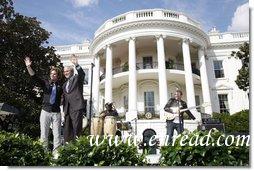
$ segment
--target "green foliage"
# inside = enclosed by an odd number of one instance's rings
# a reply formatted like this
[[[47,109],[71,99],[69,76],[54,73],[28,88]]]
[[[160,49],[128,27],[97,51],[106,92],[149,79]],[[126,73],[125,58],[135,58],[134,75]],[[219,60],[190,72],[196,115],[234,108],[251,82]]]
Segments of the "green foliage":
[[[109,139],[104,139],[104,141],[101,145],[97,146],[90,146],[89,138],[84,136],[75,141],[70,143],[59,149],[59,153],[60,155],[58,159],[55,163],[59,166],[116,166],[132,166],[143,165],[145,164],[143,155],[138,154],[137,147],[133,146],[128,146],[128,143],[122,143],[116,147],[114,144],[111,147],[109,144]],[[101,142],[102,138],[98,141]]]
[[[237,71],[239,71],[238,77],[237,75],[237,80],[235,81],[239,88],[240,89],[245,90],[243,91],[247,91],[249,87],[249,67],[243,67]]]
[[[214,113],[212,118],[219,119],[224,123],[225,127],[226,134],[227,133],[249,133],[249,110],[244,110],[239,112],[238,112],[232,115],[226,114]]]
[[[89,126],[90,125],[86,126],[86,127],[82,129],[82,134],[80,135],[86,136],[90,135]]]
[[[0,4],[0,55],[1,60],[0,67],[0,102],[7,103],[21,109],[23,114],[20,121],[19,131],[36,138],[39,134],[39,117],[42,100],[42,92],[40,88],[34,89],[35,85],[30,81],[30,77],[26,69],[24,62],[25,56],[30,56],[33,63],[32,66],[38,76],[44,79],[49,73],[50,66],[60,66],[60,59],[56,56],[54,48],[47,45],[47,40],[51,34],[40,26],[41,23],[35,18],[27,17],[15,12],[13,6],[12,0],[2,0]]]
[[[129,71],[129,65],[127,61],[126,63],[124,63],[123,67],[122,65],[122,70],[123,72],[128,71]]]
[[[51,157],[49,153],[45,152],[41,143],[37,141],[33,141],[32,139],[27,136],[20,134],[8,133],[4,132],[0,132],[0,165],[5,166],[46,166],[50,165],[50,159]]]
[[[163,166],[249,166],[249,146],[236,146],[236,141],[230,146],[222,145],[224,146],[218,146],[216,142],[221,135],[224,135],[220,132],[216,130],[210,133],[214,141],[204,136],[208,135],[208,131],[204,132],[200,131],[195,131],[191,133],[184,132],[175,142],[174,146],[172,145],[162,147],[161,151],[162,157],[161,155],[160,165]],[[189,142],[193,138],[191,142],[195,142],[194,137],[196,136],[200,137],[205,137],[203,142],[206,142],[207,138],[209,141],[210,145],[205,146],[197,145],[198,146],[192,145],[193,146],[187,145],[181,145],[180,142],[181,138],[185,135],[188,135],[186,142]],[[225,137],[220,138],[220,144],[223,144],[225,141]],[[211,143],[214,142],[214,145]]]
[[[174,61],[171,59],[167,60],[169,61],[165,61],[165,65],[166,69],[173,69],[174,65]]]
[[[235,57],[241,60],[242,62],[242,67],[239,71],[239,73],[237,77],[237,80],[235,81],[239,88],[240,89],[244,90],[242,91],[247,91],[249,88],[249,43],[245,42],[241,47],[240,45],[239,51],[235,52],[236,51],[232,51],[231,56]]]

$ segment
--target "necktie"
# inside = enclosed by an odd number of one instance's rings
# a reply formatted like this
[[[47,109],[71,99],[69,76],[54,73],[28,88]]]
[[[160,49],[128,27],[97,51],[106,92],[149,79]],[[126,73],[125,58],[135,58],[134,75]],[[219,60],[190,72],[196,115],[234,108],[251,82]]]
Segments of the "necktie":
[[[70,80],[69,78],[66,85],[66,92],[68,93],[69,92],[69,88]]]
[[[55,103],[56,95],[56,86],[54,83],[53,85],[50,98],[50,104],[54,104]]]

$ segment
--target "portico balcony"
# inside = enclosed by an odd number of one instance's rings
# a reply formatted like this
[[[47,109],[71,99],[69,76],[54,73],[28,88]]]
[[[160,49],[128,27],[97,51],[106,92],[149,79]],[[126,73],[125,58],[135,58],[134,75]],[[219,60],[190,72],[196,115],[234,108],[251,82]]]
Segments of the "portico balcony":
[[[154,62],[150,63],[136,63],[136,70],[153,70],[158,69],[158,62]],[[166,61],[166,69],[169,70],[175,70],[184,71],[184,65],[181,63],[168,64]],[[123,72],[127,72],[129,71],[129,67],[128,64],[124,64],[123,66],[115,67],[114,67],[112,71],[113,71],[113,75],[115,75]],[[196,75],[196,76],[200,76],[200,70],[196,68],[192,68],[192,73]],[[100,77],[100,81],[102,81],[105,77],[105,72],[103,72],[103,73]]]

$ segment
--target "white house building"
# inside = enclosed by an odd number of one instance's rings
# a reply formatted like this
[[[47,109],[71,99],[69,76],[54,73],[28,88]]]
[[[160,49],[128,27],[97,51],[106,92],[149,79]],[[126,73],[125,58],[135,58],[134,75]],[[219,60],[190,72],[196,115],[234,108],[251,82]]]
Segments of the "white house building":
[[[183,90],[183,98],[187,103],[189,107],[205,103],[211,104],[200,110],[195,109],[191,110],[196,117],[196,121],[188,120],[185,121],[185,127],[191,130],[196,129],[197,125],[201,120],[201,113],[211,114],[214,112],[222,113],[227,112],[231,114],[249,108],[249,101],[247,93],[239,89],[235,83],[238,71],[241,67],[241,61],[231,56],[231,51],[237,51],[240,45],[245,42],[249,42],[249,32],[233,33],[227,32],[221,33],[214,28],[208,34],[203,30],[200,24],[183,13],[162,9],[149,9],[147,10],[131,11],[120,15],[106,21],[98,29],[95,33],[92,41],[81,44],[71,45],[56,46],[57,54],[59,54],[64,65],[69,65],[69,59],[70,55],[75,54],[79,57],[79,63],[85,69],[87,76],[84,88],[84,95],[85,99],[90,100],[90,89],[92,86],[92,107],[94,115],[98,115],[103,109],[104,104],[108,102],[114,102],[117,110],[127,121],[135,122],[135,133],[138,135],[144,135],[146,131],[163,137],[166,133],[166,124],[163,118],[163,109],[169,98],[172,97],[176,89]],[[93,74],[93,79],[91,79],[91,63],[94,63]],[[151,119],[144,117],[147,112],[153,114]]]

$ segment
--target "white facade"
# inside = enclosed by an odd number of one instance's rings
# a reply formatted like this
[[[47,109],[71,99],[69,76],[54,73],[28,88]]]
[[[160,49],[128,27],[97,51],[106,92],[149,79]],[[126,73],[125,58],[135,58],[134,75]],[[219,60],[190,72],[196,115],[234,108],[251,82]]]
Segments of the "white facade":
[[[93,106],[93,115],[98,115],[103,109],[104,104],[108,102],[114,102],[117,109],[121,116],[125,116],[125,120],[130,121],[134,124],[135,118],[150,111],[156,117],[153,119],[138,119],[135,126],[137,135],[142,135],[146,129],[153,129],[157,135],[162,136],[166,135],[166,125],[162,116],[164,106],[177,88],[183,91],[183,98],[187,103],[189,107],[206,102],[212,104],[200,110],[205,113],[220,112],[219,97],[218,95],[222,95],[229,103],[225,105],[230,114],[249,108],[248,94],[238,88],[235,82],[238,71],[241,67],[241,61],[230,56],[232,51],[237,51],[240,45],[244,42],[249,42],[249,33],[221,33],[214,29],[208,34],[203,31],[199,23],[182,13],[161,9],[148,10],[132,11],[118,16],[108,20],[95,32],[93,41],[83,43],[85,44],[57,46],[57,54],[59,54],[64,65],[69,65],[68,57],[72,54],[77,54],[79,57],[79,62],[82,67],[88,69],[88,83],[84,88],[84,97],[89,100],[91,83],[91,63],[95,64],[93,71],[92,98]],[[185,127],[193,131],[201,120],[201,113],[194,109],[192,111],[197,119],[195,121],[185,120]],[[214,61],[221,60],[224,74],[223,78],[215,78]],[[170,65],[169,60],[174,62]]]

